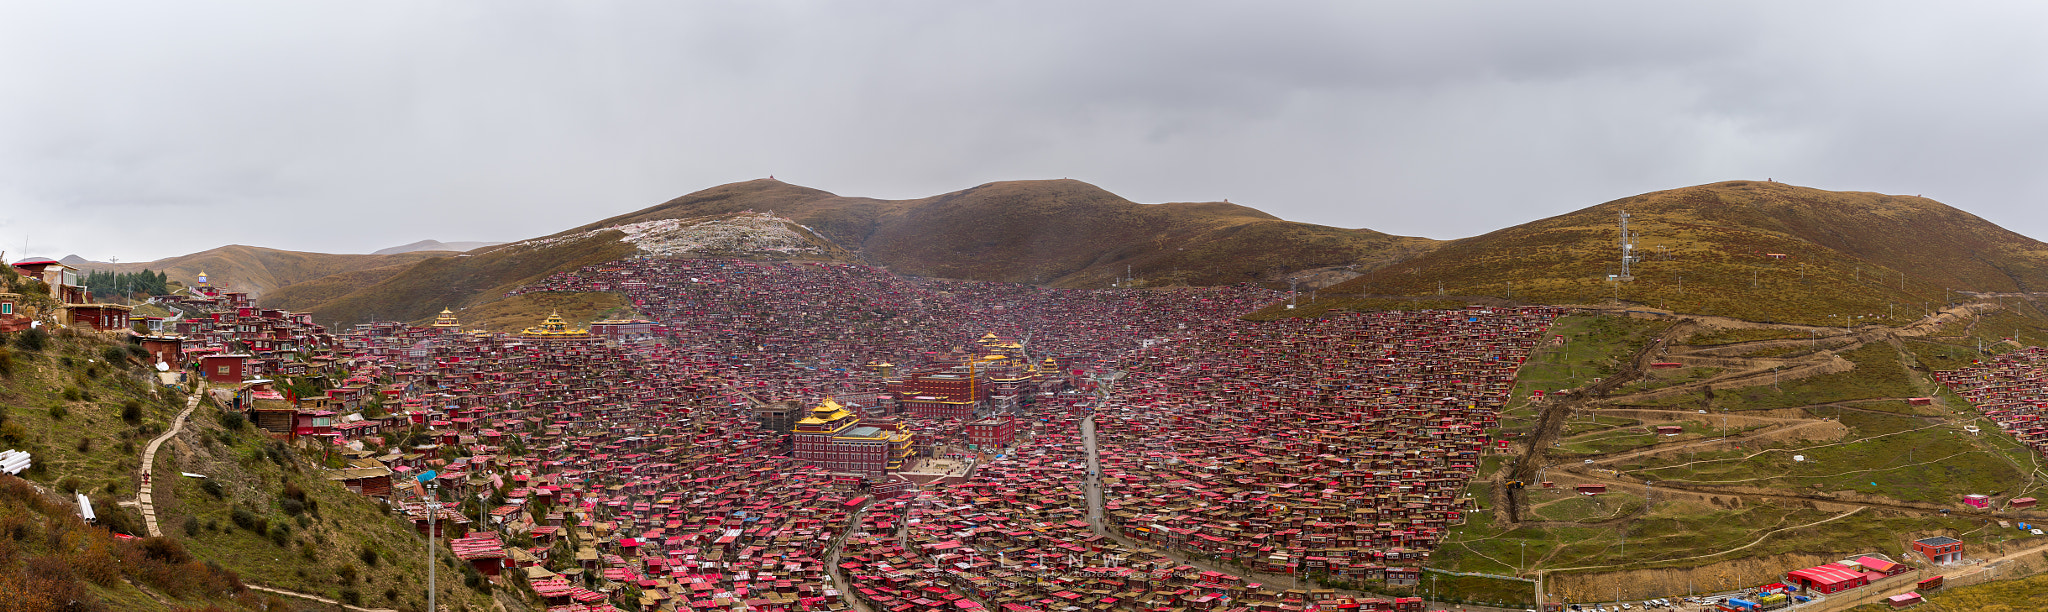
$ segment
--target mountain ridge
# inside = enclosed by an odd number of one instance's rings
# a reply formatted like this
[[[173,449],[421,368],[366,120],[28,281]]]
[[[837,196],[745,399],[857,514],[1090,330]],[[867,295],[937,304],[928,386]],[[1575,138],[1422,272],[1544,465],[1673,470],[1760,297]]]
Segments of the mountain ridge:
[[[498,299],[511,288],[552,273],[650,251],[640,246],[618,244],[660,221],[672,226],[769,213],[835,245],[807,257],[863,262],[908,275],[1044,284],[1069,287],[1207,285],[1276,280],[1291,271],[1386,259],[1396,260],[1425,251],[1437,241],[1287,221],[1246,206],[1226,202],[1134,203],[1091,184],[1069,179],[995,182],[924,198],[901,200],[849,197],[766,178],[709,187],[636,211],[613,216],[542,237],[474,250],[461,256],[413,264],[380,280],[365,271],[278,293],[277,305],[312,311],[319,320],[359,321],[373,313],[381,319],[421,320],[446,307],[472,306]],[[543,269],[531,270],[503,263],[514,259],[541,262]],[[761,251],[748,256],[781,257]]]
[[[376,255],[387,255],[421,251],[437,251],[464,252],[484,247],[498,245],[504,242],[482,241],[469,241],[443,242],[432,238],[411,243],[377,250],[369,254]]]
[[[451,255],[444,252],[416,252],[380,255],[334,254],[294,251],[244,245],[228,245],[190,254],[144,262],[103,263],[90,261],[74,265],[83,269],[135,272],[145,269],[165,272],[170,280],[194,286],[201,272],[207,274],[211,283],[235,291],[245,291],[258,298],[283,287],[340,273],[415,263],[421,260]]]

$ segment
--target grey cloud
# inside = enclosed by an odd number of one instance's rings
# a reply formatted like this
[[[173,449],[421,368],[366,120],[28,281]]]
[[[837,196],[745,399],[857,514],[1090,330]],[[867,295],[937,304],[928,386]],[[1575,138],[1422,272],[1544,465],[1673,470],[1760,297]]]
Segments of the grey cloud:
[[[539,235],[720,183],[768,175],[853,196],[919,197],[1002,179],[1075,177],[1143,202],[1231,199],[1292,219],[1440,238],[1470,235],[1636,193],[1732,178],[1772,178],[1828,188],[1927,194],[2034,236],[2048,236],[2041,143],[2048,121],[2035,116],[2048,94],[2039,8],[1898,3],[1138,3],[744,2],[702,3],[21,3],[0,19],[0,80],[14,84],[0,111],[0,246],[33,223],[32,252],[142,260],[234,243],[358,253],[424,238],[510,240]]]

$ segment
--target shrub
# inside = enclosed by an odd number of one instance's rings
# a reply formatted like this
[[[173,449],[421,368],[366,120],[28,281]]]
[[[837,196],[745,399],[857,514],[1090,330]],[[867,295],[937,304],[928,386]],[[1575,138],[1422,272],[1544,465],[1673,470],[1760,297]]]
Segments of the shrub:
[[[239,431],[246,423],[246,419],[240,412],[234,411],[224,411],[220,414],[219,421],[224,428],[230,431]]]
[[[365,544],[359,551],[359,557],[365,566],[374,567],[378,566],[379,557],[376,551]]]
[[[61,397],[67,401],[80,401],[83,397],[82,393],[76,386],[65,386],[61,392]]]
[[[10,514],[0,519],[0,533],[13,541],[26,541],[30,534],[30,527],[25,516],[18,514]]]
[[[0,376],[12,376],[14,363],[12,353],[3,346],[0,346]]]
[[[200,533],[201,525],[197,518],[192,516],[186,516],[182,523],[183,529],[188,537],[195,537]]]
[[[219,499],[224,498],[224,492],[223,488],[217,481],[210,479],[202,479],[200,485],[201,490],[214,498]]]
[[[99,496],[91,500],[96,512],[98,524],[115,533],[135,534],[145,532],[146,528],[137,515],[130,513],[128,509],[120,506],[114,498],[106,496]]]
[[[68,612],[95,612],[106,608],[78,580],[69,563],[57,556],[37,556],[28,559],[23,572],[23,585],[9,601],[23,609],[39,609],[64,610]]]
[[[69,494],[74,494],[80,491],[83,486],[81,479],[76,476],[66,476],[58,482],[59,489]]]
[[[121,418],[126,422],[132,425],[137,424],[141,421],[143,414],[141,402],[131,399],[123,402],[120,414]]]
[[[273,544],[281,548],[289,546],[290,542],[290,528],[287,523],[282,522],[271,525],[268,535]]]
[[[237,507],[230,512],[230,519],[236,526],[246,530],[261,532],[268,530],[267,522],[263,519],[247,509]]]
[[[52,419],[57,420],[62,420],[68,417],[68,408],[60,404],[49,408],[47,412]]]
[[[340,596],[342,601],[352,606],[360,606],[362,603],[361,593],[353,588],[341,589]]]
[[[184,597],[191,594],[202,594],[208,596],[225,593],[239,593],[244,588],[234,573],[221,568],[216,564],[198,562],[176,542],[167,538],[143,538],[122,543],[119,548],[123,568],[129,575],[158,588],[175,597]]]
[[[121,366],[129,356],[129,352],[124,346],[118,345],[104,347],[101,352],[101,358],[111,366]]]
[[[342,584],[347,585],[352,584],[359,578],[359,571],[355,565],[346,563],[342,563],[337,570],[336,574]]]
[[[295,498],[286,497],[280,500],[280,509],[286,514],[290,516],[300,516],[306,511],[305,502]]]
[[[191,555],[176,541],[169,538],[156,537],[137,539],[137,549],[147,559],[170,564],[182,564],[192,560]]]
[[[80,437],[75,447],[78,452],[82,454],[90,453],[92,448],[92,441],[90,437]]]
[[[16,334],[14,340],[16,348],[30,352],[40,352],[46,348],[48,340],[48,333],[39,328],[32,328]]]

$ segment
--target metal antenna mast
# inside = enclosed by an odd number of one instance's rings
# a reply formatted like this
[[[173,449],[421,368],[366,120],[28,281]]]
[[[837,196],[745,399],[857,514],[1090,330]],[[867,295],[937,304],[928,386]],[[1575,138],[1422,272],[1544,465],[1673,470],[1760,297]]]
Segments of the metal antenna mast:
[[[1617,278],[1621,281],[1633,281],[1630,267],[1633,258],[1632,253],[1635,236],[1630,233],[1629,226],[1630,214],[1624,211],[1619,214],[1620,228],[1620,236],[1619,243],[1621,250],[1620,274]]]

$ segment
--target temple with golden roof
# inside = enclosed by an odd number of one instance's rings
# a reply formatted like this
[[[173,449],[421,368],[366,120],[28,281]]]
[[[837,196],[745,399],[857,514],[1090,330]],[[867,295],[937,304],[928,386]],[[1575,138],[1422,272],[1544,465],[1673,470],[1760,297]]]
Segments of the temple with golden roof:
[[[795,426],[793,457],[830,471],[856,474],[877,482],[908,467],[911,461],[913,436],[901,424],[885,427],[861,425],[859,416],[831,398],[826,398]]]
[[[525,328],[520,335],[522,338],[536,340],[588,340],[594,338],[587,329],[575,328],[570,327],[558,312],[550,314],[540,325]]]
[[[461,324],[455,314],[449,308],[445,308],[439,314],[436,319],[429,327],[435,330],[442,331],[458,332],[461,331]]]

